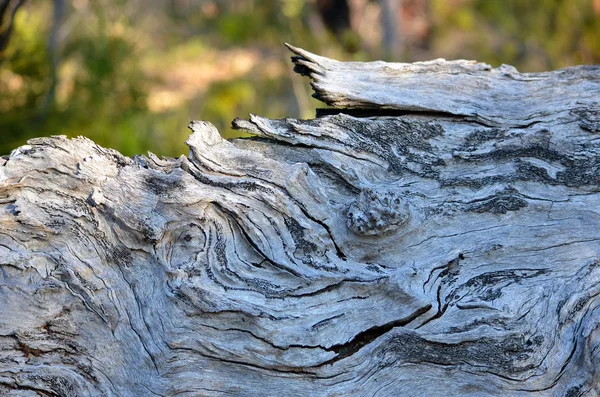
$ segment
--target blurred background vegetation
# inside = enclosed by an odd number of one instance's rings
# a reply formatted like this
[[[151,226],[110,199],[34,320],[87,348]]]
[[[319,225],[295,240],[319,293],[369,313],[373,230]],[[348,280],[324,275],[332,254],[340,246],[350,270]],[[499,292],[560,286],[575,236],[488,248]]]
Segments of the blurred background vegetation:
[[[212,121],[226,138],[235,135],[229,128],[232,118],[253,113],[273,118],[292,117],[310,118],[321,104],[312,99],[309,84],[291,71],[290,54],[281,43],[288,42],[313,52],[343,60],[383,60],[408,62],[438,58],[455,59],[476,59],[496,67],[503,63],[512,64],[523,72],[543,71],[579,64],[600,63],[600,0],[205,0],[0,0],[0,154],[6,154],[32,137],[63,134],[71,137],[82,135],[129,155],[151,151],[160,155],[177,156],[188,152],[184,142],[188,135],[187,124],[192,118]]]

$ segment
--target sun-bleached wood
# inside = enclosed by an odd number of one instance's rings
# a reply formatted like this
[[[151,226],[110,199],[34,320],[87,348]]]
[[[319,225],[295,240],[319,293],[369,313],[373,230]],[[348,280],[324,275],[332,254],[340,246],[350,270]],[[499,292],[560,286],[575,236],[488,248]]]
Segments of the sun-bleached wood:
[[[145,156],[126,157],[83,138],[37,138],[0,160],[0,395],[19,396],[297,396],[595,396],[600,392],[600,67],[584,66],[537,74],[521,74],[507,65],[496,69],[474,62],[440,60],[415,64],[339,63],[290,46],[297,71],[312,78],[317,97],[340,108],[313,120],[271,120],[257,116],[233,121],[234,127],[252,132],[254,138],[225,141],[209,122],[191,122],[190,155],[174,159]]]

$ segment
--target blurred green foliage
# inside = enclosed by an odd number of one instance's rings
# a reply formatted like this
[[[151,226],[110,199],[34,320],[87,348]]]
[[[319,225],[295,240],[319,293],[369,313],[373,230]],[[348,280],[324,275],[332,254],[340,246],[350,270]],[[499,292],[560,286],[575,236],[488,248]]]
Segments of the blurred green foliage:
[[[534,1],[512,0],[478,0],[458,2],[460,6],[444,0],[434,0],[434,30],[433,35],[436,39],[432,51],[450,55],[456,50],[462,58],[475,59],[497,66],[503,63],[512,65],[525,72],[552,70],[573,65],[600,63],[600,0],[540,0]]]
[[[192,118],[212,121],[226,137],[236,136],[229,128],[230,120],[251,112],[269,117],[306,117],[320,104],[310,98],[310,87],[290,71],[289,54],[281,44],[286,41],[321,54],[345,60],[367,60],[379,57],[381,53],[363,44],[360,32],[350,32],[340,41],[318,24],[313,0],[237,0],[233,2],[213,0],[186,1],[170,0],[72,0],[60,26],[52,26],[52,1],[27,2],[16,15],[15,27],[8,48],[0,57],[0,153],[5,154],[32,137],[49,135],[86,136],[103,145],[130,155],[150,150],[160,155],[177,156],[187,152],[184,142],[188,134],[186,126]],[[497,66],[503,63],[512,64],[522,71],[542,71],[576,64],[600,62],[600,0],[422,0],[428,11],[426,47],[417,49],[407,45],[397,60],[405,62],[442,57],[476,59]],[[60,59],[56,97],[48,96],[53,82],[47,38],[51,29],[57,29],[60,44],[55,53]],[[407,5],[421,0],[403,0]]]

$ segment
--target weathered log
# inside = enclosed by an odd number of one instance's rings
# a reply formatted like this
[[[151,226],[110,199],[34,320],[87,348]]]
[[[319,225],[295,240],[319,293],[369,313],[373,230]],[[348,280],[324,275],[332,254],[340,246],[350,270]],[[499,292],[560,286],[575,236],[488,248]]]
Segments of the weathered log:
[[[15,396],[51,395],[70,396],[224,395],[451,396],[600,395],[600,66],[581,66],[547,73],[521,74],[507,65],[496,69],[479,63],[441,60],[416,64],[340,63],[291,47],[298,72],[311,76],[318,98],[342,108],[312,120],[235,119],[234,126],[255,133],[255,138],[224,141],[211,123],[191,122],[190,156],[163,160],[153,155],[128,158],[83,138],[38,138],[17,149],[0,163],[0,394]]]

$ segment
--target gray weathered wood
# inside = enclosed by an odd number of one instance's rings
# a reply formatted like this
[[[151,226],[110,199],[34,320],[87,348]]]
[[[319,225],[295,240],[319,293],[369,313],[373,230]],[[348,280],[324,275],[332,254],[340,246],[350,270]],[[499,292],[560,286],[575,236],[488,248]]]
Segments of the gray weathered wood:
[[[344,63],[322,57],[288,45],[297,56],[293,58],[299,73],[310,75],[316,98],[332,106],[354,109],[389,109],[422,112],[435,112],[461,116],[488,126],[511,127],[527,127],[539,122],[549,122],[555,119],[572,119],[572,112],[591,112],[597,114],[599,105],[600,75],[597,66],[579,66],[552,72],[520,74],[513,66],[503,65],[495,70],[487,64],[464,60],[448,61],[441,59],[410,64],[380,62],[360,63],[354,62]]]
[[[0,395],[119,396],[177,395],[310,396],[594,396],[600,393],[600,67],[586,66],[539,74],[520,74],[506,65],[498,69],[467,61],[406,64],[340,63],[292,47],[298,71],[312,76],[317,97],[348,110],[328,110],[329,115],[310,120],[235,119],[234,126],[257,134],[253,139],[223,140],[211,123],[191,122],[190,156],[163,160],[153,155],[128,158],[83,138],[35,138],[0,161]]]

